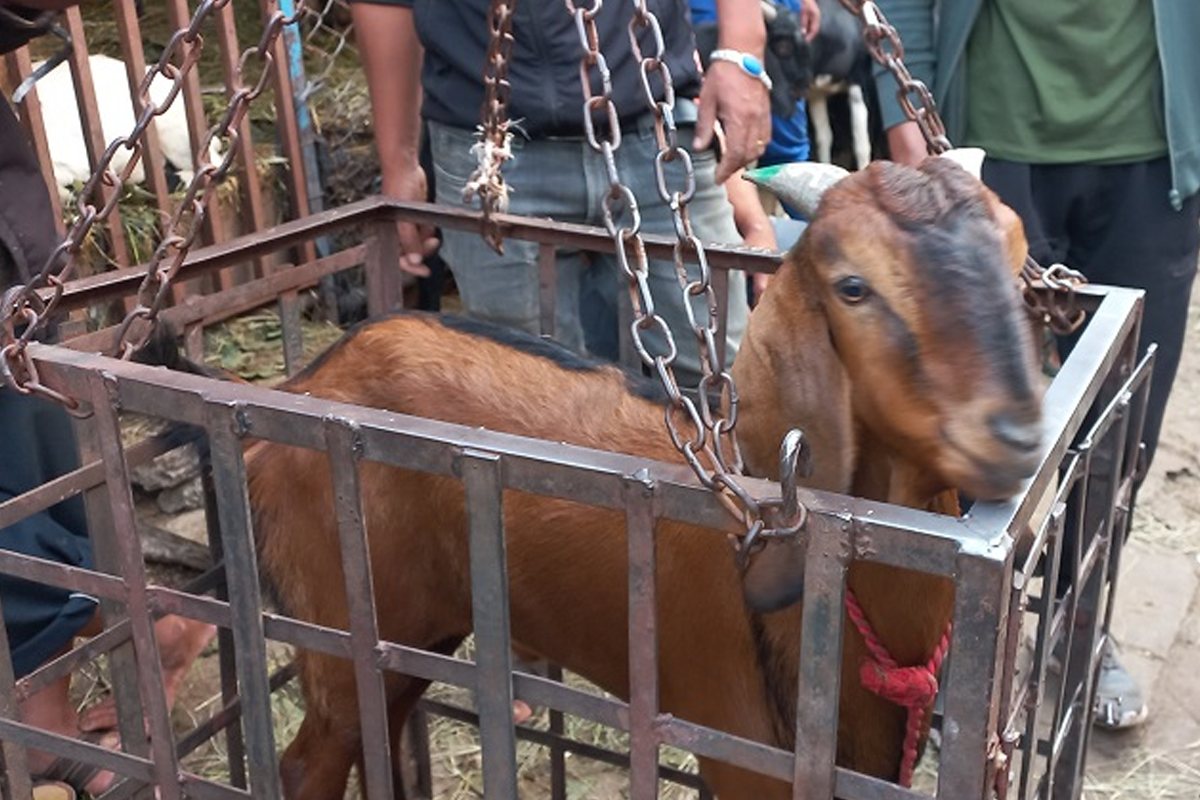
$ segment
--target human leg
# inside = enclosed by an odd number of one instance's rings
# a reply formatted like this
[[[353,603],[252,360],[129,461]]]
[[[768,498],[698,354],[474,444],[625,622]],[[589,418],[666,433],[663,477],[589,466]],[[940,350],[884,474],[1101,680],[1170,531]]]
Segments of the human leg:
[[[1146,449],[1143,471],[1149,468],[1159,440],[1163,419],[1182,353],[1188,322],[1188,309],[1200,251],[1200,194],[1187,198],[1181,211],[1174,210],[1168,201],[1171,179],[1169,162],[1164,158],[1136,164],[1097,167],[1100,177],[1098,189],[1087,194],[1088,203],[1076,224],[1068,257],[1094,283],[1144,289],[1145,293],[1139,348],[1139,357],[1153,344],[1158,345],[1142,437]]]
[[[1197,261],[1197,222],[1199,198],[1192,197],[1182,212],[1175,212],[1166,201],[1171,180],[1165,159],[1138,165],[1030,165],[988,160],[984,166],[983,179],[1023,218],[1032,256],[1044,265],[1058,261],[1079,270],[1093,283],[1143,288],[1147,291],[1139,346],[1142,354],[1151,342],[1159,342],[1160,351],[1152,381],[1143,440],[1146,444],[1146,468],[1153,454],[1186,330],[1187,306]],[[1121,663],[1111,642],[1102,651],[1092,718],[1098,726],[1114,729],[1135,726],[1147,718],[1147,708],[1141,688]],[[1060,593],[1075,582],[1068,561],[1060,573]],[[1079,337],[1073,335],[1059,342],[1064,358]],[[1077,527],[1068,520],[1065,529],[1069,538]],[[1063,546],[1069,552],[1073,545],[1068,537]]]

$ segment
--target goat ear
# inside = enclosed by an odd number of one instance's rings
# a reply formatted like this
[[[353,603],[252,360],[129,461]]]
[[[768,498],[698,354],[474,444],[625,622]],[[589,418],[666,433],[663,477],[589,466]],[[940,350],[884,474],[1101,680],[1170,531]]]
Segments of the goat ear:
[[[981,148],[972,147],[952,148],[942,153],[940,157],[953,161],[963,168],[974,177],[981,180],[982,165],[987,153]]]
[[[808,219],[814,215],[825,191],[851,173],[836,165],[814,162],[797,162],[747,170],[744,174],[744,178],[768,190],[781,200],[799,211]]]

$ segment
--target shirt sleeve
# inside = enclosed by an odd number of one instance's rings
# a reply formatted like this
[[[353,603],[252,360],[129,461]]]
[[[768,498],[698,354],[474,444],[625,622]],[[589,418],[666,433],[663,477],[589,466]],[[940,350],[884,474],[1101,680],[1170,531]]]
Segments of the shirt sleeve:
[[[935,33],[935,3],[931,0],[877,0],[877,4],[899,36],[903,46],[903,62],[913,77],[923,82],[932,93],[937,72]],[[882,123],[885,130],[907,120],[897,95],[899,87],[889,70],[876,62],[873,67],[881,111]]]

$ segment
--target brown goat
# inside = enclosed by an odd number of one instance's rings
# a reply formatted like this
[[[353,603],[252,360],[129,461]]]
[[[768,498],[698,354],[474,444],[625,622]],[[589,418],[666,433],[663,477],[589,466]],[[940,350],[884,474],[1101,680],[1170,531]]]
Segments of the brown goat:
[[[919,170],[880,162],[830,188],[806,235],[784,262],[754,314],[734,369],[743,401],[738,435],[751,472],[774,477],[780,438],[792,426],[804,430],[816,459],[812,487],[935,508],[952,486],[984,499],[1010,496],[1035,466],[1041,426],[1031,353],[1010,270],[1025,258],[1019,223],[978,181],[953,164],[932,159]],[[640,396],[616,367],[588,365],[543,342],[449,319],[405,314],[362,326],[284,388],[376,408],[667,461],[680,461],[663,424],[662,404]],[[660,708],[685,719],[782,748],[793,747],[800,606],[759,614],[742,603],[742,581],[724,537],[663,520],[658,527]],[[626,543],[622,515],[560,500],[507,491],[504,500],[514,645],[582,675],[620,697],[628,694]],[[456,480],[365,463],[360,474],[372,565],[392,575],[375,583],[382,637],[448,653],[472,630],[463,487]],[[288,613],[325,626],[348,627],[343,583],[329,470],[324,454],[263,442],[248,450],[247,466],[262,568]],[[339,798],[361,750],[353,670],[347,661],[307,651],[299,656],[306,715],[280,766],[290,800]],[[848,579],[881,638],[900,664],[925,664],[951,616],[952,586],[944,580],[856,563]],[[848,631],[838,736],[839,764],[895,780],[904,733],[904,712],[864,691],[855,675],[862,642]],[[702,760],[702,775],[721,800],[787,797],[786,784],[718,762]],[[391,728],[397,732],[427,683],[392,675],[387,682]]]

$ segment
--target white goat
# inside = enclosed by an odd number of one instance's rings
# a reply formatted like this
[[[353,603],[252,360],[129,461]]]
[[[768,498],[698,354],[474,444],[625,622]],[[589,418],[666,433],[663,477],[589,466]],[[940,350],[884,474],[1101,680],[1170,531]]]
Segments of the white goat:
[[[861,34],[861,26],[857,18],[836,0],[817,0],[821,13],[820,29],[812,44],[814,80],[807,97],[809,117],[812,123],[815,149],[819,161],[830,164],[832,151],[832,132],[827,101],[830,96],[844,92],[848,93],[853,148],[856,169],[863,169],[871,159],[871,144],[867,109],[862,85],[870,79],[869,58]]]
[[[69,67],[63,63],[36,82],[36,90],[46,124],[46,136],[56,184],[64,201],[69,200],[71,187],[90,178],[92,170],[87,154],[74,85]],[[131,132],[136,122],[125,62],[103,55],[89,55],[89,61],[103,136],[106,143]],[[181,97],[176,97],[166,111],[154,119],[160,150],[184,184],[190,183],[195,170],[187,118]],[[149,95],[154,104],[164,102],[173,82],[158,74],[150,84]],[[125,168],[132,153],[127,148],[118,148],[110,165],[117,174]],[[132,181],[140,183],[145,179],[144,164],[140,160],[131,174]],[[221,151],[215,139],[209,148],[209,161],[220,163]]]

